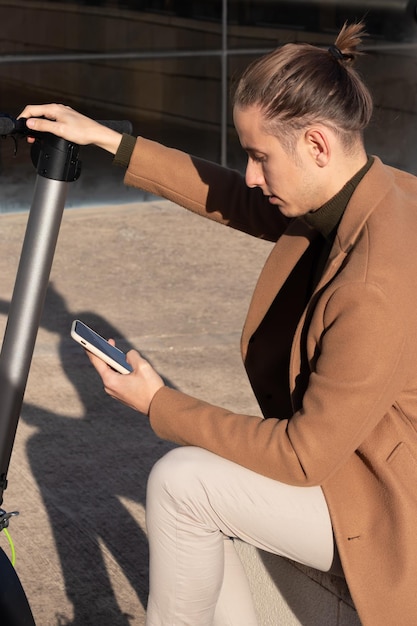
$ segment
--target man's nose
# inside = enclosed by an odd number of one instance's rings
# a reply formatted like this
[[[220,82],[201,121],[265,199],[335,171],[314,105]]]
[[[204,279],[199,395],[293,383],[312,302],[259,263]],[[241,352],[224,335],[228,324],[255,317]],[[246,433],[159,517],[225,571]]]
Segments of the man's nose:
[[[245,180],[248,187],[253,188],[258,187],[262,187],[264,184],[264,178],[261,166],[260,164],[250,159],[248,159],[245,176]]]

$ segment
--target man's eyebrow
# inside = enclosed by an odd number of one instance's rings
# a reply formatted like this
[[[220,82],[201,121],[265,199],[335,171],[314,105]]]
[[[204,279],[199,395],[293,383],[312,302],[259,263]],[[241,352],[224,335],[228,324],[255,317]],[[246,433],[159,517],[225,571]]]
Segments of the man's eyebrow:
[[[250,154],[257,153],[264,154],[262,150],[250,146],[246,146],[242,145],[242,148],[248,153],[252,153]]]

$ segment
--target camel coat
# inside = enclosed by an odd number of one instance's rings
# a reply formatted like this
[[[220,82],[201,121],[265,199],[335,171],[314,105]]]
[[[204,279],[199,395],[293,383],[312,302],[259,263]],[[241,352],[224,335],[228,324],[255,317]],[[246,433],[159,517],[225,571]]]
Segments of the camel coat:
[[[301,219],[287,219],[265,199],[259,189],[249,189],[239,174],[138,137],[124,181],[171,200],[195,212],[258,237],[276,242],[255,287],[242,336],[242,356],[263,416],[239,415],[165,387],[154,396],[150,411],[151,426],[159,436],[179,444],[200,446],[271,478],[297,486],[321,485],[326,497],[347,582],[364,626],[415,626],[417,622],[417,178],[387,166],[377,158],[356,189],[346,209],[320,281],[305,308],[305,278],[309,273],[317,234]]]

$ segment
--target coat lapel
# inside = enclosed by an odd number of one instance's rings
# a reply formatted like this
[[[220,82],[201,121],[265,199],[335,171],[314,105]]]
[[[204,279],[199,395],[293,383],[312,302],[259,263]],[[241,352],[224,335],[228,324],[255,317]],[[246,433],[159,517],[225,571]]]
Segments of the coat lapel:
[[[296,382],[301,370],[301,352],[300,348],[301,342],[301,337],[306,321],[308,307],[302,314],[295,332],[291,351],[289,379],[291,392],[295,392]],[[334,278],[346,257],[347,252],[334,245],[323,272],[322,276],[314,291],[312,298],[321,291],[323,287],[327,284]]]
[[[260,275],[252,297],[242,335],[241,346],[243,359],[245,359],[248,343],[250,338],[261,322],[279,291],[295,266],[307,249],[317,233],[301,220],[295,220],[277,242],[271,252]]]

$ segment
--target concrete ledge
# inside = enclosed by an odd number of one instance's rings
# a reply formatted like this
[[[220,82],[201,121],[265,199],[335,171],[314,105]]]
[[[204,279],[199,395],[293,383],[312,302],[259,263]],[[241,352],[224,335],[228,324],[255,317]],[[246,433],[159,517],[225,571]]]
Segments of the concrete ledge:
[[[353,605],[345,580],[336,576],[324,573],[295,563],[286,559],[256,549],[249,545],[237,540],[235,543],[237,551],[247,572],[254,599],[260,626],[276,626],[280,624],[287,626],[360,626],[361,622]]]

